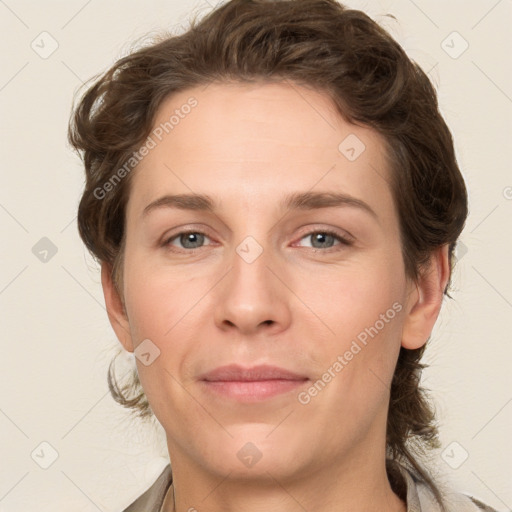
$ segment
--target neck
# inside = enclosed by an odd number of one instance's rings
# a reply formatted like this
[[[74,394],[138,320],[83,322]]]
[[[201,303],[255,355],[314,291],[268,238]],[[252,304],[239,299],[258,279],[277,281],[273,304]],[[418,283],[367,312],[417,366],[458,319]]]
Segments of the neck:
[[[357,465],[341,461],[330,462],[303,475],[285,478],[280,478],[267,472],[263,476],[251,480],[211,474],[183,459],[173,450],[173,483],[162,507],[162,512],[240,512],[258,512],[263,509],[268,512],[304,512],[304,510],[319,512],[406,512],[407,506],[391,489],[385,467],[385,458],[380,465],[374,462],[379,459],[374,451],[368,450],[366,458],[359,456]]]

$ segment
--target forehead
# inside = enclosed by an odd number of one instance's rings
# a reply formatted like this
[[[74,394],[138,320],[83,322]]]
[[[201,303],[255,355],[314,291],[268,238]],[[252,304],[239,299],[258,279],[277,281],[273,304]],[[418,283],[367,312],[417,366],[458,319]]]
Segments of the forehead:
[[[172,95],[161,104],[154,121],[151,136],[155,145],[138,165],[132,180],[130,198],[131,207],[139,209],[162,193],[207,193],[215,197],[258,196],[260,201],[264,194],[271,202],[273,194],[319,189],[340,191],[363,197],[378,206],[389,207],[390,195],[385,146],[382,136],[370,128],[347,123],[339,114],[326,93],[309,89],[290,82],[278,83],[217,83],[191,88]]]
[[[265,152],[261,160],[267,159],[269,150],[275,156],[284,156],[277,146],[296,147],[302,157],[318,157],[318,149],[325,151],[325,159],[336,159],[339,155],[340,136],[355,134],[374,145],[382,142],[378,134],[372,130],[350,124],[344,121],[325,92],[303,87],[288,81],[281,83],[215,83],[186,90],[173,95],[163,102],[157,113],[153,128],[167,130],[163,135],[171,146],[172,140],[184,150],[191,148],[197,149],[197,140],[201,140],[201,149],[220,159],[237,157],[241,160],[258,156],[250,153],[255,141],[264,145]],[[198,104],[190,110],[187,105],[193,98]],[[232,141],[243,142],[244,146],[231,146]],[[178,117],[180,110],[191,112]],[[189,153],[187,159],[194,159],[194,153]],[[173,126],[168,126],[172,116]],[[293,156],[286,154],[286,160]]]

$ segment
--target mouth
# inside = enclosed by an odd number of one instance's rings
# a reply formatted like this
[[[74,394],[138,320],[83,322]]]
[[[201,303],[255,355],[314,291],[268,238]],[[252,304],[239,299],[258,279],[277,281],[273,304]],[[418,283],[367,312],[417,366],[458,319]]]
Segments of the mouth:
[[[243,402],[256,402],[269,399],[278,395],[291,392],[302,386],[309,381],[308,377],[279,367],[264,365],[249,368],[245,368],[238,365],[230,365],[217,368],[201,376],[200,381],[207,391],[221,397]]]

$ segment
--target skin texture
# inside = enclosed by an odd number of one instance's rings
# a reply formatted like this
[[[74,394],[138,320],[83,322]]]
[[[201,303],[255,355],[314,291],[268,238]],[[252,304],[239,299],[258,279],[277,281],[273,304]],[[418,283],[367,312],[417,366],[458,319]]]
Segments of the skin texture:
[[[147,367],[137,359],[139,375],[151,407],[166,432],[174,479],[175,498],[166,500],[165,510],[187,511],[191,506],[201,512],[257,511],[404,511],[406,505],[391,491],[385,470],[385,433],[390,384],[401,344],[410,350],[424,345],[438,316],[449,271],[446,246],[432,254],[430,268],[416,284],[406,278],[401,251],[398,218],[388,182],[389,176],[382,137],[371,129],[344,122],[324,94],[288,82],[244,84],[213,83],[171,96],[161,105],[154,127],[165,121],[192,96],[199,102],[149,153],[134,171],[126,214],[126,238],[122,298],[115,291],[107,264],[102,265],[102,281],[109,318],[122,345],[130,352],[148,338],[161,354]],[[255,403],[242,403],[210,393],[198,378],[202,373],[233,362],[246,366],[273,364],[309,377],[302,388]],[[288,211],[280,205],[285,195],[297,192],[342,192],[367,203],[376,215],[354,206]],[[164,194],[206,193],[220,204],[214,212],[160,207],[143,216],[144,207]],[[349,350],[359,334],[377,323],[383,313],[388,320],[366,344],[332,377],[333,364]],[[364,151],[352,162],[337,148],[352,133],[366,145]],[[331,380],[307,403],[299,402],[298,393],[306,391],[331,368]],[[236,454],[260,453],[260,460],[248,468]],[[326,228],[352,240],[350,246],[330,236],[317,238]],[[175,236],[186,228],[205,235],[192,238]],[[240,254],[254,254],[263,250],[250,264]],[[385,313],[395,306],[393,318]]]

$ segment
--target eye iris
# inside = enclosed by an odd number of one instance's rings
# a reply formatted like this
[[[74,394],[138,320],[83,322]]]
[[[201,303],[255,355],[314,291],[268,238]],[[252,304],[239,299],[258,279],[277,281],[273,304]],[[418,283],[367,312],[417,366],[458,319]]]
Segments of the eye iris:
[[[321,245],[320,249],[321,248],[325,246],[325,239],[334,239],[333,235],[331,235],[327,233],[316,233],[312,235],[313,239],[314,242],[319,241],[320,241]],[[315,246],[314,244],[313,242],[313,246]],[[323,243],[322,241],[323,238]]]
[[[204,235],[203,235],[199,233],[185,233],[187,234],[182,234],[180,237],[180,241],[184,247],[189,248],[197,248],[188,246],[187,245],[188,242],[194,243],[200,245],[203,241],[204,243]],[[199,240],[200,241],[194,240],[196,241],[192,240],[195,238]]]

